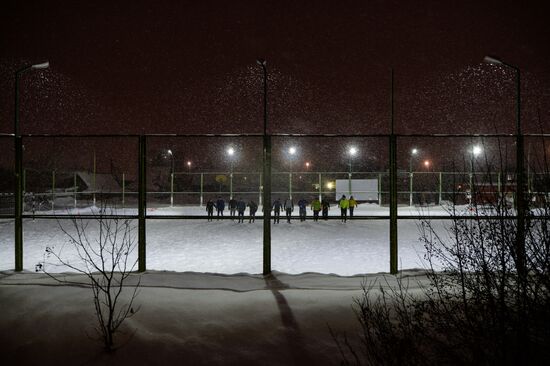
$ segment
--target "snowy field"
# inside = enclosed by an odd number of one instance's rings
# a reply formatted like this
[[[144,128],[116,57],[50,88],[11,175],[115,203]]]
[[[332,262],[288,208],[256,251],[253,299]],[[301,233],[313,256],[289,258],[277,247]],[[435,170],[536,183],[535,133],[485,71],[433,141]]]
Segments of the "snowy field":
[[[338,365],[342,360],[336,344],[330,335],[329,327],[339,335],[347,334],[352,344],[358,347],[360,328],[351,307],[355,297],[361,296],[361,281],[375,281],[382,286],[395,285],[395,276],[385,275],[346,277],[313,274],[291,275],[275,273],[271,276],[249,275],[218,275],[199,273],[148,272],[141,275],[135,274],[127,281],[130,285],[141,277],[141,289],[135,304],[140,310],[122,325],[121,332],[116,339],[119,349],[109,354],[103,351],[94,331],[95,318],[91,290],[81,286],[61,285],[43,274],[4,272],[0,273],[0,297],[2,304],[0,315],[0,348],[4,364],[53,366],[66,365],[267,365]],[[426,276],[419,272],[403,273],[411,292],[416,292],[421,284],[427,284]],[[70,275],[65,279],[77,282],[85,280],[82,276]]]
[[[313,222],[309,210],[307,221],[302,223],[296,216],[289,225],[283,216],[279,224],[272,224],[272,269],[284,273],[296,274],[308,272],[329,273],[346,276],[366,273],[389,272],[389,220],[349,220],[345,223],[335,220]],[[206,272],[227,274],[244,273],[256,274],[262,272],[263,234],[263,220],[258,220],[254,223],[240,223],[230,220],[217,221],[215,217],[210,223],[205,219],[182,220],[174,219],[148,219],[147,224],[147,269],[156,270]],[[37,263],[43,261],[46,247],[52,247],[57,250],[65,246],[64,253],[70,257],[71,251],[66,236],[60,229],[59,225],[71,230],[70,220],[34,219],[24,219],[24,269],[33,271]],[[424,268],[424,248],[419,239],[418,220],[404,219],[398,222],[398,264],[400,269]],[[14,269],[13,220],[2,220],[0,224],[0,270]],[[195,207],[148,209],[148,215],[204,215],[204,208]],[[445,215],[446,211],[441,206],[425,208],[404,207],[399,209],[399,215]],[[356,208],[355,215],[386,215],[389,209],[372,204],[364,204]],[[96,208],[87,208],[55,213],[90,214],[97,212]],[[442,232],[451,220],[436,220],[433,225]],[[97,231],[97,224],[91,219],[88,230]],[[66,268],[49,266],[49,271],[66,271]],[[118,213],[136,214],[135,209],[126,209]],[[339,215],[338,210],[332,208],[330,215]],[[46,214],[53,212],[40,212]]]

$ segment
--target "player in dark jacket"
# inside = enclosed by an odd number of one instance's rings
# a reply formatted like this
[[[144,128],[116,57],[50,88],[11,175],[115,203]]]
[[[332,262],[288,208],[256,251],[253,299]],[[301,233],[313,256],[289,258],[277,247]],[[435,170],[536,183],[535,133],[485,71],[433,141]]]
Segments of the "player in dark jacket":
[[[209,199],[206,204],[206,210],[208,218],[208,221],[212,221],[214,206],[214,202],[210,199]]]
[[[258,208],[257,204],[252,200],[250,200],[250,202],[248,204],[250,215],[249,223],[251,223],[255,221],[255,215]]]
[[[238,222],[240,223],[244,222],[244,213],[246,209],[246,203],[241,199],[239,199],[236,204],[236,207],[238,215]]]
[[[219,196],[215,204],[215,206],[217,210],[217,216],[223,216],[223,212],[225,208],[225,201]]]
[[[298,202],[300,221],[305,221],[306,219],[307,209],[308,201],[303,198],[298,201]]]
[[[282,208],[282,205],[279,198],[277,198],[274,202],[272,206],[272,209],[274,213],[274,223],[279,223],[280,216],[280,212]]]
[[[287,223],[291,223],[291,216],[294,209],[294,205],[293,201],[290,197],[284,201],[284,209],[286,213],[287,221]]]
[[[236,200],[233,198],[231,198],[228,203],[228,207],[230,211],[230,215],[233,219],[235,216],[235,215],[237,208],[237,200]]]
[[[328,212],[330,209],[330,204],[328,200],[324,198],[323,198],[321,202],[322,214],[324,220],[328,220]]]

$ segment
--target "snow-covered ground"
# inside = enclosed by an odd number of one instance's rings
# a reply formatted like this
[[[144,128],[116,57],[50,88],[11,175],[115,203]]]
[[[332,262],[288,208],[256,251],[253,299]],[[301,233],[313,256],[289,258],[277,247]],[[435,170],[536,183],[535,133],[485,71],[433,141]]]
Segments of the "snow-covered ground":
[[[309,216],[305,223],[294,217],[290,225],[282,218],[280,224],[272,224],[272,276],[262,276],[262,249],[263,221],[238,223],[231,220],[209,221],[199,218],[190,220],[149,218],[147,224],[147,273],[130,275],[129,286],[141,278],[141,288],[135,304],[140,310],[123,325],[118,340],[119,350],[109,354],[102,350],[101,342],[93,339],[95,319],[91,290],[84,286],[57,283],[42,273],[34,273],[34,265],[43,260],[45,247],[66,248],[65,254],[70,258],[72,248],[59,225],[70,231],[70,219],[24,219],[24,266],[28,271],[20,273],[9,271],[0,272],[0,350],[3,360],[10,364],[60,365],[65,364],[110,365],[188,364],[197,365],[332,365],[341,363],[340,353],[328,327],[341,336],[345,334],[355,347],[359,348],[359,324],[352,309],[353,300],[362,295],[361,283],[374,281],[385,287],[395,285],[396,276],[372,273],[389,271],[389,220],[333,220],[313,222]],[[423,246],[419,239],[418,219],[398,220],[399,265],[402,269],[422,267]],[[13,220],[0,221],[0,269],[13,269]],[[408,291],[419,294],[428,281],[423,271],[409,270],[400,274],[406,278]],[[148,215],[202,215],[204,211],[198,207],[160,208],[149,210]],[[365,204],[356,211],[356,215],[383,215],[387,209]],[[431,223],[442,233],[451,220],[436,220]],[[414,208],[400,208],[400,214],[429,214]],[[84,282],[82,275],[60,274],[68,281]],[[99,226],[92,219],[88,228],[92,239]],[[446,215],[442,207],[429,207],[430,214]],[[69,213],[92,214],[98,209],[87,208]],[[49,266],[48,271],[63,271],[67,268]]]
[[[351,343],[358,347],[359,326],[351,307],[355,297],[361,296],[361,281],[376,281],[384,287],[395,283],[395,276],[372,275],[351,277],[312,274],[290,275],[275,273],[271,276],[249,275],[220,275],[193,273],[151,272],[140,275],[134,274],[128,281],[129,285],[141,276],[141,290],[134,304],[140,310],[124,324],[117,339],[118,350],[112,353],[104,352],[94,330],[95,318],[91,290],[83,286],[60,285],[43,274],[0,272],[0,297],[1,301],[0,322],[0,350],[4,364],[55,366],[64,365],[171,365],[179,364],[202,365],[336,365],[342,361],[338,349],[329,332],[329,327],[339,335],[346,334]],[[403,273],[408,278],[410,291],[416,291],[420,284],[426,284],[426,277],[420,272]],[[76,282],[83,280],[82,276],[70,275],[65,279]]]
[[[282,216],[280,224],[272,224],[272,268],[280,272],[295,274],[307,272],[330,273],[341,275],[384,272],[389,272],[389,220],[348,220],[346,224],[336,220],[313,222],[309,210],[307,222],[301,222],[295,217],[289,225]],[[207,272],[229,274],[238,273],[261,273],[263,268],[263,224],[261,219],[253,223],[240,223],[230,220],[218,220],[210,221],[203,219],[184,220],[170,219],[148,219],[147,224],[147,269],[158,270]],[[70,220],[40,219],[24,219],[24,269],[34,270],[36,263],[43,261],[46,247],[60,248],[67,243],[67,236],[60,230],[59,225],[70,229]],[[403,269],[422,268],[424,248],[419,239],[418,220],[403,219],[398,221],[399,267]],[[0,221],[0,270],[14,269],[13,220]],[[147,215],[204,215],[204,208],[197,207],[151,208]],[[427,208],[403,207],[399,209],[400,216],[426,214],[443,215],[447,213],[441,206]],[[388,208],[366,203],[356,209],[355,215],[384,215]],[[95,208],[84,208],[63,213],[86,214],[97,212]],[[433,223],[438,230],[444,230],[444,226],[451,223],[447,220],[437,220]],[[98,230],[95,222],[91,219],[89,230]],[[135,210],[127,209],[118,213],[135,214]],[[338,215],[337,209],[332,209],[330,215]],[[53,271],[61,271],[67,268],[49,268]],[[70,248],[64,251],[70,253]]]

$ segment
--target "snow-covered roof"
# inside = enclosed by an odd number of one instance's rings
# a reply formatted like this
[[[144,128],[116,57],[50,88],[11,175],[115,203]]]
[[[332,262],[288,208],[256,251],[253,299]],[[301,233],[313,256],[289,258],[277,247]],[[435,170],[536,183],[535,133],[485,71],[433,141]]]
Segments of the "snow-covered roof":
[[[94,182],[93,173],[84,171],[80,171],[76,173],[80,179],[85,183],[86,189],[82,192],[94,192],[92,191],[100,192],[121,192],[121,187],[111,174],[95,174],[95,190],[94,187]]]

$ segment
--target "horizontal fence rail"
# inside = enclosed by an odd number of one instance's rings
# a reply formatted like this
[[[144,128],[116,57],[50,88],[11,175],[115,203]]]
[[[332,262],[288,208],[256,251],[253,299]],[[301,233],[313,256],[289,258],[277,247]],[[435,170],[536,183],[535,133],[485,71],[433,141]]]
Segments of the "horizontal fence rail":
[[[226,197],[243,196],[254,198],[262,207],[263,193],[262,186],[269,184],[272,202],[275,197],[293,197],[295,204],[299,195],[319,198],[333,196],[332,205],[337,199],[334,188],[326,188],[327,179],[332,181],[349,179],[350,183],[356,178],[377,180],[378,190],[353,190],[348,192],[371,194],[374,202],[381,206],[396,210],[396,205],[428,207],[427,202],[440,205],[446,202],[457,204],[457,200],[471,206],[487,199],[489,207],[493,199],[508,197],[512,207],[517,203],[512,183],[506,180],[511,175],[520,181],[515,172],[506,176],[499,172],[445,172],[397,170],[395,157],[390,156],[390,166],[396,171],[397,187],[390,184],[392,169],[384,171],[356,171],[350,170],[330,172],[303,171],[271,172],[269,182],[264,182],[262,172],[215,171],[211,172],[171,172],[169,188],[159,191],[147,191],[146,170],[147,155],[146,142],[149,138],[208,138],[215,137],[264,138],[264,151],[266,147],[266,135],[255,133],[239,134],[149,134],[145,135],[107,134],[68,135],[64,134],[26,134],[17,137],[13,134],[0,134],[0,137],[15,137],[16,151],[22,151],[19,160],[23,158],[22,140],[29,138],[80,138],[130,138],[138,140],[138,189],[124,189],[116,192],[102,192],[94,187],[90,190],[78,191],[77,174],[73,173],[74,185],[61,192],[56,181],[56,173],[52,172],[51,186],[47,192],[27,192],[25,188],[26,176],[24,169],[21,174],[20,187],[15,193],[0,193],[0,219],[15,220],[15,264],[16,270],[22,270],[23,250],[23,238],[18,239],[22,229],[21,219],[65,220],[70,219],[96,219],[98,214],[76,214],[68,210],[96,205],[97,200],[115,203],[118,209],[135,209],[137,214],[101,213],[104,218],[139,220],[139,271],[145,271],[145,226],[147,220],[205,220],[209,215],[156,215],[146,210],[149,203],[161,207],[190,205],[204,207],[206,198],[221,195]],[[440,138],[453,137],[476,138],[505,138],[518,137],[514,134],[293,134],[273,133],[270,137],[347,138],[385,138],[394,150],[400,138]],[[490,220],[503,219],[517,220],[519,216],[509,214],[503,215],[479,214],[475,211],[459,216],[451,210],[448,215],[397,213],[397,220]],[[526,173],[526,191],[530,196],[549,201],[548,192],[532,186],[539,174],[547,177],[548,173],[532,173]],[[181,177],[199,177],[198,190],[176,188]],[[246,189],[234,189],[234,178],[240,176],[254,177],[255,181]],[[215,190],[211,188],[213,183],[205,184],[204,178],[221,175],[229,177],[228,181]],[[390,212],[386,215],[355,215],[347,220],[390,220]],[[485,177],[493,184],[490,190],[484,190],[475,185]],[[397,227],[391,226],[390,244],[397,248]],[[549,220],[550,216],[542,214],[529,214],[529,220]],[[548,138],[550,134],[523,134],[522,137]],[[445,179],[458,176],[463,178],[460,182],[465,189],[457,191],[457,179]],[[263,215],[259,208],[256,220],[270,219],[271,215]],[[397,263],[397,253],[395,249],[391,253],[390,263]],[[185,195],[195,198],[191,203],[184,203]],[[306,183],[296,178],[301,175],[309,178]],[[317,189],[304,189],[303,185],[316,185]],[[340,220],[340,216],[328,216],[327,220]],[[214,217],[218,219],[233,220],[232,216]],[[423,177],[430,177],[431,181],[417,181]],[[394,203],[389,203],[392,196],[398,197]],[[389,272],[395,273],[397,269],[392,265]],[[45,209],[51,210],[53,214],[44,214]],[[58,202],[62,197],[66,203]],[[64,208],[67,213],[59,214]],[[21,207],[16,204],[20,199]],[[275,181],[277,186],[271,187]],[[270,246],[270,236],[267,242]],[[269,155],[271,146],[269,141]]]

